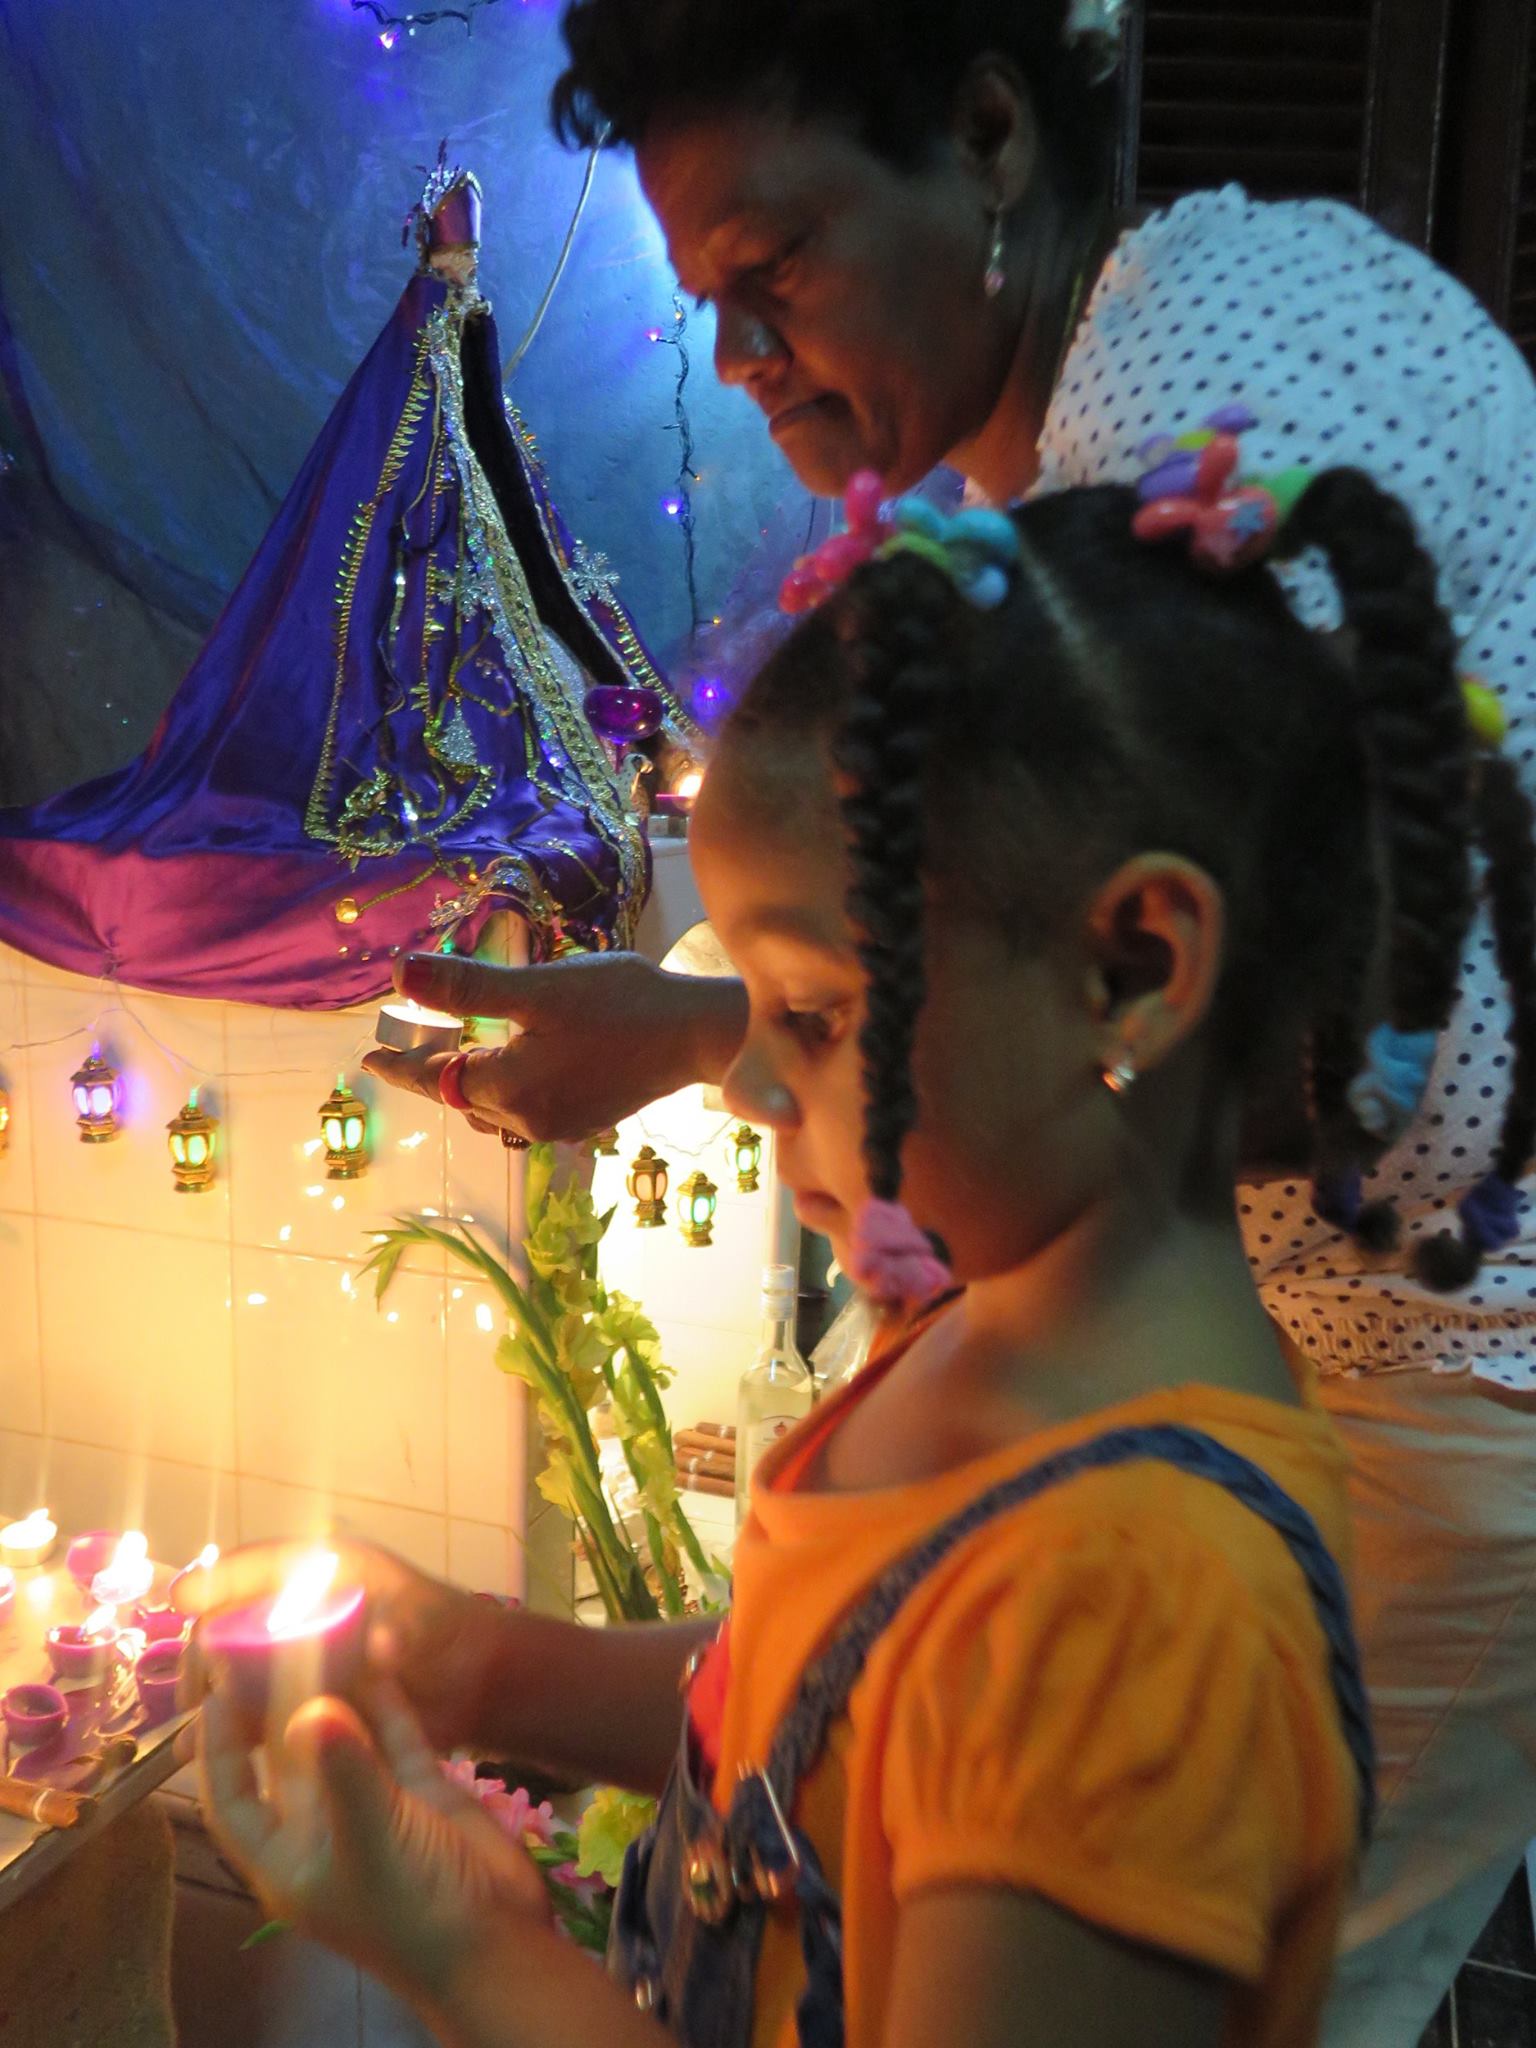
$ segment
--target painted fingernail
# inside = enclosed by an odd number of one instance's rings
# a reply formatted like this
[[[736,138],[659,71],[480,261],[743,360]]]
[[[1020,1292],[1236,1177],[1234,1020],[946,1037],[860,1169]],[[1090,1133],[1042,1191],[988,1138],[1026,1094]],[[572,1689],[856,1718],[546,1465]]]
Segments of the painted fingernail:
[[[443,963],[438,955],[410,954],[402,962],[399,979],[402,992],[412,998],[421,998],[432,993],[437,985]]]

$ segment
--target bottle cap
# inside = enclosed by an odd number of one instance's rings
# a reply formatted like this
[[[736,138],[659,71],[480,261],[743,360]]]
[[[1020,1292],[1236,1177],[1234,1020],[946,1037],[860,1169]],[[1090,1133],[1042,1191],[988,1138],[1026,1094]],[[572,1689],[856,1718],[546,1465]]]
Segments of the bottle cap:
[[[771,1302],[786,1300],[793,1305],[798,1291],[798,1282],[796,1268],[786,1265],[768,1265],[762,1271],[762,1290],[765,1301]]]

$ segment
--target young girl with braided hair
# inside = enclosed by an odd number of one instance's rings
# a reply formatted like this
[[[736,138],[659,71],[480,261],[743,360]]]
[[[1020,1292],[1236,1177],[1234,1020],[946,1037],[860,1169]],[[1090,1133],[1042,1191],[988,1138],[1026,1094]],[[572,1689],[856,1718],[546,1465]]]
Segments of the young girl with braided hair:
[[[389,1978],[454,2048],[640,2048],[664,2035],[693,2048],[995,2048],[1024,2039],[1058,2048],[1304,2048],[1315,2040],[1343,1913],[1375,1805],[1373,1745],[1349,1612],[1345,1458],[1301,1356],[1274,1328],[1251,1279],[1232,1188],[1260,1138],[1372,1242],[1391,1233],[1390,1201],[1363,1183],[1419,1101],[1482,884],[1512,995],[1510,1086],[1495,1170],[1420,1262],[1428,1285],[1462,1285],[1509,1218],[1536,1121],[1531,819],[1481,695],[1461,682],[1431,573],[1403,508],[1359,472],[1239,482],[1232,415],[1158,456],[1141,490],[1099,486],[947,521],[915,501],[882,518],[874,481],[857,482],[847,531],[796,570],[787,597],[814,610],[751,684],[723,734],[695,816],[693,852],[707,911],[747,984],[751,1021],[726,1089],[733,1110],[770,1126],[799,1211],[890,1312],[871,1365],[765,1457],[738,1542],[730,1622],[600,1632],[492,1610],[375,1555],[366,1565],[389,1680],[295,1718],[260,1789],[215,1669],[202,1732],[206,1809],[270,1906]],[[535,1872],[438,1772],[415,1718],[573,1773],[655,1790],[677,1745],[657,1824],[628,1856],[605,1985],[551,1935]],[[1265,556],[1317,547],[1336,576],[1348,632],[1328,641],[1300,626]],[[241,1597],[276,1561],[247,1552],[213,1598]]]

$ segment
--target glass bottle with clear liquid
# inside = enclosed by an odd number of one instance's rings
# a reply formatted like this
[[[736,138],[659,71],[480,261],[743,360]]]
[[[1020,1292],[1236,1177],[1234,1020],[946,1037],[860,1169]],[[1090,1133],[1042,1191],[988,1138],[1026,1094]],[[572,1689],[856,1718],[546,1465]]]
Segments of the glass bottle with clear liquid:
[[[768,1266],[763,1273],[763,1336],[759,1354],[738,1385],[735,1486],[737,1526],[745,1517],[752,1475],[766,1450],[809,1412],[815,1397],[814,1377],[796,1348],[794,1336],[797,1287],[795,1268],[788,1266]]]

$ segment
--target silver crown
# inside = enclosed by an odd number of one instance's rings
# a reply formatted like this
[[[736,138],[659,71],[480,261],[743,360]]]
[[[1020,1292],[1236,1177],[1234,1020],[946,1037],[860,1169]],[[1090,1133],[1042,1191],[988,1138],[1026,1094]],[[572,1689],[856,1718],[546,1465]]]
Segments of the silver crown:
[[[1122,53],[1122,39],[1127,0],[1071,0],[1063,30],[1063,41],[1070,46],[1089,44],[1095,84],[1107,80],[1119,66]]]

